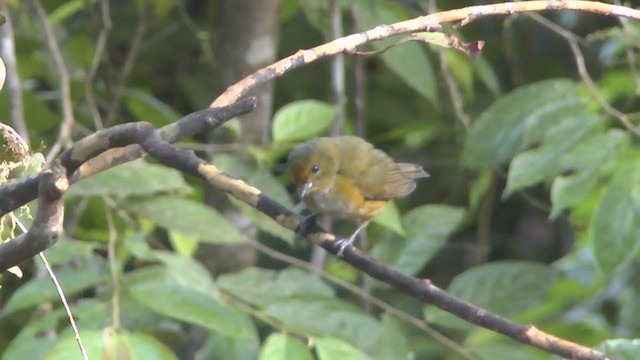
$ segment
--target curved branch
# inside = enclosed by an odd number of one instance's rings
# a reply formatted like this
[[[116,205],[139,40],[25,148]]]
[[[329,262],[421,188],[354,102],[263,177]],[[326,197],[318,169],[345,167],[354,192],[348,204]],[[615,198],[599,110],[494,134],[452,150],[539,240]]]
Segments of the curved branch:
[[[292,70],[324,58],[347,52],[354,52],[358,46],[374,41],[384,39],[401,34],[432,31],[440,31],[442,23],[459,22],[457,26],[462,27],[482,17],[488,16],[509,15],[514,13],[553,10],[577,10],[640,20],[640,11],[631,8],[615,5],[591,1],[568,1],[553,0],[549,1],[536,1],[514,2],[486,5],[473,6],[435,13],[388,25],[384,24],[363,32],[352,34],[306,50],[301,50],[292,55],[280,60],[253,73],[231,86],[222,94],[212,102],[211,107],[217,107],[232,103],[243,96],[256,87],[274,79]]]
[[[136,124],[126,124],[99,131],[77,142],[73,147],[62,154],[61,161],[68,174],[73,174],[69,179],[71,183],[123,163],[142,157],[144,153],[137,143],[137,138],[128,130],[135,129]],[[189,114],[178,121],[157,130],[163,140],[174,142],[186,137],[211,130],[234,117],[252,111],[256,104],[256,100],[253,96],[239,101],[228,106],[217,108],[209,108]],[[35,199],[38,195],[38,185],[43,172],[18,179],[11,180],[0,186],[0,217]]]
[[[426,303],[430,304],[470,322],[525,343],[564,357],[574,359],[607,359],[603,353],[556,337],[546,333],[531,325],[520,325],[500,316],[487,311],[455,297],[431,283],[428,279],[419,279],[406,275],[371,258],[354,248],[348,248],[344,253],[344,261],[372,277],[382,281]],[[304,222],[302,218],[274,200],[265,195],[258,189],[240,180],[227,175],[221,170],[196,156],[193,152],[177,148],[162,139],[149,123],[138,123],[140,135],[143,139],[140,144],[147,153],[161,163],[200,178],[264,213],[284,227],[296,232],[335,255],[340,249],[335,235],[326,231],[317,223]]]
[[[52,168],[44,170],[39,178],[38,193],[39,200],[37,213],[32,225],[28,231],[11,240],[0,245],[0,273],[39,253],[54,244],[57,240],[63,228],[62,224],[63,220],[63,203],[62,196],[67,191],[69,184],[64,169],[58,164],[54,164]]]

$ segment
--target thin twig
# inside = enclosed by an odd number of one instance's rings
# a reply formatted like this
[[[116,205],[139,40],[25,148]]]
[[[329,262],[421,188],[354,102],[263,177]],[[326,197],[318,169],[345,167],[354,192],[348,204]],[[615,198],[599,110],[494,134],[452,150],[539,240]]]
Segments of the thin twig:
[[[438,342],[456,352],[466,359],[477,359],[471,352],[431,327],[423,320],[413,316],[381,300],[374,296],[368,291],[333,276],[321,270],[319,275],[324,279],[338,286],[339,286],[356,295],[389,314],[397,318],[407,322],[426,333]],[[249,240],[249,243],[259,251],[273,258],[305,270],[310,271],[314,271],[314,265],[306,262],[273,249],[257,241]]]
[[[46,160],[48,163],[60,153],[64,147],[69,147],[72,143],[71,133],[74,122],[74,117],[71,96],[70,77],[59,47],[55,34],[47,15],[39,0],[30,0],[36,11],[37,16],[44,32],[46,41],[55,64],[56,69],[58,73],[60,84],[60,99],[62,110],[62,121],[57,139],[47,155]]]
[[[638,72],[636,59],[636,55],[628,41],[625,48],[628,65],[629,70],[633,77],[636,84],[636,95],[640,95],[640,76]],[[629,24],[628,19],[623,18],[619,18],[619,22],[621,23],[624,34],[628,37],[633,37],[632,32],[635,31]],[[621,2],[618,0],[614,0],[613,3],[617,5],[622,6]]]
[[[573,34],[548,21],[538,14],[528,14],[532,19],[546,27],[565,39],[569,44],[573,54],[579,76],[585,84],[591,96],[604,110],[607,114],[616,119],[627,129],[640,137],[640,127],[633,124],[628,114],[623,113],[611,105],[602,95],[593,81],[586,67],[584,56],[580,48],[578,38]]]
[[[105,126],[112,126],[115,122],[121,107],[125,89],[129,75],[137,59],[141,45],[143,37],[146,31],[149,17],[153,8],[151,0],[145,0],[144,5],[144,9],[141,14],[139,20],[138,25],[134,33],[124,64],[120,73],[119,80],[114,93],[113,98],[106,117]]]
[[[457,119],[463,126],[468,133],[471,126],[469,117],[464,110],[464,101],[460,90],[451,73],[445,54],[445,49],[441,48],[438,48],[438,56],[440,64],[440,71],[445,81],[453,107],[454,113]],[[434,0],[429,0],[429,12],[433,13],[437,11],[437,7]]]
[[[94,92],[94,81],[104,54],[109,33],[111,29],[111,23],[108,0],[101,0],[101,6],[102,24],[98,36],[96,47],[90,68],[88,70],[85,81],[85,95],[88,109],[93,119],[96,130],[99,130],[103,128],[103,123],[101,115],[96,104]]]
[[[83,344],[80,333],[77,326],[76,322],[72,313],[61,285],[60,284],[55,273],[47,260],[47,259],[43,252],[40,252],[39,255],[58,293],[64,308],[69,319],[70,324],[74,332],[76,340],[80,349],[83,359],[84,360],[89,360],[89,357]],[[18,225],[23,233],[25,233],[29,230],[16,218],[15,220],[17,225]]]
[[[106,221],[109,232],[108,255],[108,259],[110,268],[113,287],[112,302],[112,309],[113,327],[116,331],[121,328],[120,315],[120,290],[119,268],[116,253],[116,249],[118,238],[118,234],[113,221],[112,209],[108,206],[105,206],[105,211]],[[107,201],[105,201],[105,205],[106,205]]]
[[[2,0],[0,3],[0,10],[6,19],[6,23],[0,28],[1,44],[3,58],[7,72],[6,79],[8,87],[10,104],[10,111],[12,126],[25,142],[29,145],[29,138],[24,115],[24,108],[21,83],[19,74],[17,68],[17,64],[15,48],[15,37],[11,14],[7,6],[7,0]]]

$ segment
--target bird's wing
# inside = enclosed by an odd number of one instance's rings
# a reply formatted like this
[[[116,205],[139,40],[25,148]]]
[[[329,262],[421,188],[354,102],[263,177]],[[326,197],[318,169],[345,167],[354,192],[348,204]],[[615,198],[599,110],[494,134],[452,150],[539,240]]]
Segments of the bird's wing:
[[[406,165],[412,165],[417,167],[416,172],[422,171],[425,174],[418,165],[408,164],[397,164],[385,153],[376,149],[373,154],[367,157],[362,156],[356,161],[354,161],[351,170],[351,180],[355,186],[359,188],[364,198],[371,200],[386,200],[398,197],[406,196],[414,190],[416,186],[414,179],[420,176],[414,176],[413,169]]]

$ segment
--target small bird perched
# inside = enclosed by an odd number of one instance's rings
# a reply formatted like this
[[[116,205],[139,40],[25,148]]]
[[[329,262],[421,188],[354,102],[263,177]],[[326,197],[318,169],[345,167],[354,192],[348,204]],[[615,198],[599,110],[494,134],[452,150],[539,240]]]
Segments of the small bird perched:
[[[429,177],[420,165],[407,163],[397,163],[384,152],[361,138],[353,136],[338,136],[314,138],[296,147],[290,154],[288,160],[288,168],[299,195],[304,204],[313,211],[335,218],[357,221],[359,226],[349,239],[340,243],[340,250],[337,255],[341,257],[345,249],[352,244],[360,232],[364,230],[372,219],[380,213],[390,199],[403,197],[413,192],[416,186],[415,179]]]

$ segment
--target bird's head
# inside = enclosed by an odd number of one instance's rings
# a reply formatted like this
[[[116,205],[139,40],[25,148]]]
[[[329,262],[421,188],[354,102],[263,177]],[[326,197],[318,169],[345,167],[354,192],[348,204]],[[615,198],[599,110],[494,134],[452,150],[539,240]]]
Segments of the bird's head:
[[[288,169],[293,181],[297,188],[300,198],[303,199],[310,193],[314,191],[326,191],[332,186],[338,167],[339,155],[334,146],[320,138],[316,138],[308,141],[296,147],[290,154],[288,158]]]

